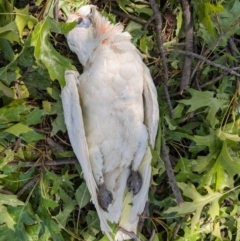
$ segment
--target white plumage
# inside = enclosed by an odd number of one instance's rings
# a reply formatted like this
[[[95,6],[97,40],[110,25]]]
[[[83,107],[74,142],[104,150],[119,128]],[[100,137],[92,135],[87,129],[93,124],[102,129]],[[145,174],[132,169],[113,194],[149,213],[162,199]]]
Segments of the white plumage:
[[[68,44],[71,50],[76,53],[85,71],[80,75],[75,71],[69,71],[65,72],[66,85],[62,90],[62,98],[65,120],[70,140],[74,151],[82,167],[85,179],[100,220],[102,231],[112,240],[110,235],[111,231],[107,221],[117,223],[127,231],[136,233],[138,221],[147,200],[151,176],[151,153],[148,146],[148,142],[154,147],[158,124],[159,114],[156,90],[148,69],[142,61],[141,56],[132,43],[130,33],[123,32],[123,27],[119,25],[113,25],[100,15],[94,6],[88,5],[81,8],[77,13],[70,16],[68,21],[78,21],[78,25],[67,35]],[[126,186],[132,171],[140,173],[142,184],[140,190],[136,195]],[[124,240],[130,238],[125,234],[119,231],[115,236],[115,240]],[[108,198],[106,206],[99,204],[99,193]],[[105,188],[102,192],[102,186]]]

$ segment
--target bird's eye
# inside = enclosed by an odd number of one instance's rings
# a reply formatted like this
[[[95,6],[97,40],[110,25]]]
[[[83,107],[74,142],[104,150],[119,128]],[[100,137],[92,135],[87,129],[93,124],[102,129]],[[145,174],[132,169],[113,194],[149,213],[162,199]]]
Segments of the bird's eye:
[[[77,21],[78,25],[79,24],[81,23],[83,19],[82,18],[78,18]]]
[[[90,14],[92,14],[92,10],[93,11],[91,7],[90,9]]]

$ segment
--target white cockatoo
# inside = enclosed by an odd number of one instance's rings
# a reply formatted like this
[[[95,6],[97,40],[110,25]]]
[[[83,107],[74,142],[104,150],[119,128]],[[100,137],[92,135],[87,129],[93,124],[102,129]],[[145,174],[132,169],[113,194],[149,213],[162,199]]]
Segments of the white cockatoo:
[[[154,146],[158,126],[159,114],[156,89],[148,69],[143,62],[140,54],[132,43],[130,34],[123,31],[123,26],[110,24],[107,19],[100,15],[95,6],[91,5],[86,5],[73,14],[69,15],[68,22],[77,21],[76,27],[67,34],[67,41],[70,48],[77,56],[84,69],[81,75],[75,71],[66,71],[65,76],[66,84],[61,93],[65,120],[70,140],[74,151],[81,165],[87,185],[100,220],[101,230],[112,240],[111,230],[109,223],[116,223],[122,228],[115,235],[115,240],[124,240],[129,239],[128,233],[134,232],[136,235],[139,217],[143,211],[147,200],[151,177],[151,152],[148,145]]]

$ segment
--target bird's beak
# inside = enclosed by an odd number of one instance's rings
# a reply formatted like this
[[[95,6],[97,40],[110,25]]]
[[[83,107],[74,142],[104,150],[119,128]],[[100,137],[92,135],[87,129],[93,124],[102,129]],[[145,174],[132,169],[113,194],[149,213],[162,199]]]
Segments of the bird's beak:
[[[67,21],[65,22],[71,22],[75,21],[79,24],[80,21],[81,23],[82,15],[78,13],[73,13],[69,15]]]
[[[83,18],[81,14],[77,13],[74,14],[76,20],[75,20],[79,25],[81,23]]]
[[[81,18],[82,18],[82,15],[79,13],[74,13],[75,16]]]

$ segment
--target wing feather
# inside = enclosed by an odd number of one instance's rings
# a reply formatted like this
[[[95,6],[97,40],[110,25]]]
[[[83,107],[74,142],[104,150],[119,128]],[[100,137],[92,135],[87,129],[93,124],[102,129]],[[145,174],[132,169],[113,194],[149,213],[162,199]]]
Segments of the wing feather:
[[[159,118],[159,110],[157,98],[157,92],[148,68],[144,65],[144,80],[143,87],[144,107],[144,122],[148,129],[150,143],[152,146],[153,149],[155,145],[155,141],[157,133]]]
[[[109,234],[112,231],[107,222],[107,218],[105,213],[99,206],[97,199],[97,185],[93,175],[92,168],[90,163],[87,143],[85,133],[83,119],[78,90],[79,73],[76,71],[65,71],[65,78],[66,84],[61,91],[61,95],[64,113],[65,122],[67,127],[68,133],[72,147],[77,158],[82,168],[84,176],[87,186],[92,198],[92,202],[93,202],[95,206],[100,220],[102,232],[103,231],[106,233],[110,240],[112,240]]]

